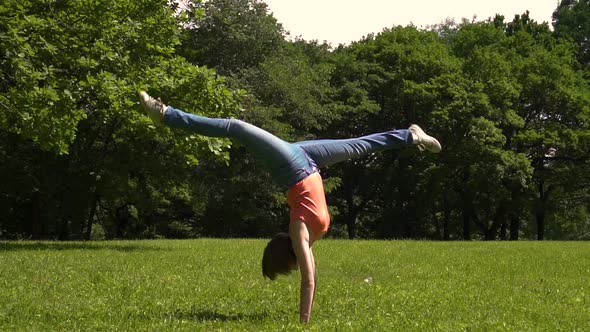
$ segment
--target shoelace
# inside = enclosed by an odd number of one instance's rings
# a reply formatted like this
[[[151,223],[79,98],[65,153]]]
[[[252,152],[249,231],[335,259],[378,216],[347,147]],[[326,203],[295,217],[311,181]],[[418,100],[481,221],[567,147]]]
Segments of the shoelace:
[[[418,148],[420,152],[424,152],[426,150],[426,146],[421,142],[418,142],[417,144],[417,148]]]
[[[164,104],[161,100],[160,98],[156,99],[152,97],[150,97],[149,101],[152,105],[153,107],[159,109],[160,113],[163,113],[164,111]]]

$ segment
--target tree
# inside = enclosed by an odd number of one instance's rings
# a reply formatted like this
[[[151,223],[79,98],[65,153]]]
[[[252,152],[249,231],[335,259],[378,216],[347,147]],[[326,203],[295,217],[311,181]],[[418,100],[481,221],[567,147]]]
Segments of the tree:
[[[183,55],[193,63],[214,68],[219,74],[228,76],[240,70],[255,67],[277,51],[285,41],[283,28],[268,11],[267,5],[259,0],[213,0],[209,1],[189,1],[189,15],[191,19],[185,26],[182,45],[179,49],[179,53]]]
[[[525,177],[517,176],[515,184],[522,183],[526,185],[522,188],[512,185],[507,190],[512,201],[525,202],[525,187],[537,191],[536,203],[531,206],[531,213],[536,219],[538,240],[544,238],[545,217],[553,188],[564,185],[562,176],[554,177],[550,174],[557,171],[557,164],[548,165],[546,161],[552,158],[552,149],[558,149],[564,154],[563,148],[577,146],[576,142],[587,129],[587,124],[579,120],[587,117],[587,87],[580,73],[574,70],[574,55],[569,44],[557,41],[552,36],[546,24],[539,24],[529,19],[525,14],[504,25],[498,24],[501,20],[494,20],[494,26],[506,30],[506,37],[501,37],[489,46],[487,57],[495,53],[496,60],[489,66],[481,62],[486,58],[479,59],[469,72],[484,85],[493,107],[501,111],[500,117],[494,116],[506,139],[504,150],[519,153],[526,157],[534,171],[532,181],[528,185]],[[472,59],[477,60],[473,56],[485,49],[480,46],[473,51]],[[515,222],[522,218],[511,216]],[[503,74],[497,71],[504,68]],[[570,161],[577,159],[566,157]]]
[[[507,22],[501,15],[482,22],[447,23],[428,30],[396,26],[336,49],[316,41],[285,40],[286,33],[260,0],[190,1],[184,11],[173,1],[155,0],[7,1],[0,3],[0,164],[0,238],[88,239],[101,233],[106,238],[225,236],[268,236],[286,226],[288,215],[283,190],[275,186],[264,170],[245,150],[227,141],[156,127],[136,109],[136,90],[146,89],[175,107],[213,117],[239,117],[260,126],[289,141],[322,138],[347,138],[419,123],[443,142],[443,152],[437,156],[409,151],[388,151],[322,169],[333,220],[332,235],[350,237],[467,239],[588,238],[589,224],[590,88],[581,68],[587,64],[584,31],[587,1],[562,1],[554,17],[555,32],[529,18],[528,11]]]
[[[580,63],[586,66],[590,65],[590,1],[586,0],[562,0],[552,15],[554,31],[556,36],[573,40],[578,48],[577,58]]]
[[[453,69],[454,63],[448,56],[447,49],[435,33],[418,30],[414,27],[396,27],[384,31],[376,36],[370,36],[352,45],[350,49],[340,48],[336,50],[335,69],[332,80],[335,89],[334,102],[328,105],[338,116],[328,130],[335,137],[359,136],[395,128],[406,128],[415,121],[428,126],[432,109],[427,100],[422,98],[421,92],[426,82]],[[416,154],[408,151],[391,151],[331,167],[325,173],[336,176],[340,185],[329,198],[338,206],[339,216],[334,222],[346,224],[350,238],[360,234],[389,238],[422,236],[428,229],[416,204],[418,192],[413,189],[422,185],[417,183],[430,164],[429,157],[417,158]]]
[[[231,78],[232,85],[241,87],[248,91],[243,101],[244,110],[239,115],[242,119],[259,126],[288,141],[295,141],[312,138],[331,121],[331,114],[321,106],[329,93],[329,69],[322,60],[315,64],[307,56],[307,52],[321,58],[316,52],[327,55],[318,44],[299,41],[285,47],[255,67],[239,69]],[[217,224],[216,234],[232,235],[247,234],[253,236],[269,236],[286,227],[288,212],[284,195],[285,188],[279,188],[272,182],[265,169],[243,149],[233,149],[231,155],[231,168],[226,171],[212,173],[211,178],[219,179],[215,187],[219,190],[210,197],[207,209],[207,218],[211,223],[210,229],[215,229]]]
[[[0,7],[0,57],[1,76],[0,81],[0,126],[3,136],[11,138],[2,144],[14,144],[16,148],[4,147],[5,159],[18,159],[13,168],[21,167],[21,177],[4,176],[1,198],[38,212],[32,218],[14,211],[9,219],[23,225],[29,220],[40,220],[47,227],[38,235],[38,226],[28,230],[22,226],[4,225],[22,236],[72,238],[88,237],[93,223],[99,219],[114,226],[112,236],[121,235],[123,225],[135,211],[135,206],[141,206],[140,215],[155,213],[147,211],[164,203],[162,197],[174,191],[173,187],[183,181],[181,173],[204,156],[221,153],[227,142],[178,134],[173,141],[167,130],[156,130],[135,110],[136,90],[147,88],[180,106],[216,116],[226,116],[236,112],[235,93],[226,89],[212,71],[194,66],[175,54],[174,46],[179,44],[180,23],[165,1],[147,1],[143,2],[102,0],[98,1],[4,1]],[[155,150],[161,153],[157,159],[151,155]],[[10,188],[23,187],[22,191],[15,191]]]

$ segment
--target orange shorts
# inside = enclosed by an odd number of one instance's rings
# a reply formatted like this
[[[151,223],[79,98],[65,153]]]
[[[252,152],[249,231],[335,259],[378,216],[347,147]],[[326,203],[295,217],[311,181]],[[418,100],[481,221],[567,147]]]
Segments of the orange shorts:
[[[290,208],[290,222],[301,220],[311,229],[313,233],[314,241],[318,239],[327,232],[330,222],[330,217],[328,212],[322,180],[319,173],[315,172],[293,186],[287,191],[287,201]]]

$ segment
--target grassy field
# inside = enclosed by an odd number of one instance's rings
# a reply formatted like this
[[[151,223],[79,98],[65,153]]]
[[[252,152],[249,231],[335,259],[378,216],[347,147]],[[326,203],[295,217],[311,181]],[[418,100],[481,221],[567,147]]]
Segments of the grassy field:
[[[314,248],[318,272],[317,297],[311,325],[298,324],[298,273],[273,282],[262,279],[260,264],[261,254],[266,241],[201,239],[180,241],[128,241],[81,243],[23,242],[0,242],[0,331],[209,331],[213,330],[266,331],[288,330],[339,331],[590,331],[590,242],[466,242],[376,241],[348,241],[322,240]]]

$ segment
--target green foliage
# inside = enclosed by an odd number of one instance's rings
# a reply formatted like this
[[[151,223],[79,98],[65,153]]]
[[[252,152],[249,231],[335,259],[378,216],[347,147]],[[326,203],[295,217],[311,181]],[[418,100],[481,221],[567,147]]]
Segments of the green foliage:
[[[590,1],[586,0],[561,0],[558,7],[553,14],[553,25],[556,36],[573,40],[578,48],[578,59],[580,63],[588,66],[590,63],[590,45],[588,41],[590,37]]]
[[[236,101],[240,92],[228,90],[214,72],[194,66],[175,54],[175,48],[180,42],[179,20],[163,1],[60,1],[28,2],[8,1],[0,5],[0,62],[1,70],[0,102],[4,108],[0,115],[0,127],[5,136],[13,138],[3,148],[5,160],[13,160],[1,182],[9,184],[1,190],[7,204],[12,200],[20,210],[30,205],[33,211],[40,211],[33,216],[10,211],[4,220],[30,220],[32,231],[21,225],[8,225],[14,232],[46,237],[72,238],[90,237],[92,224],[96,222],[102,223],[108,237],[135,237],[154,225],[148,221],[159,207],[167,205],[165,197],[173,200],[174,186],[185,185],[188,177],[181,175],[204,156],[227,158],[225,151],[229,143],[181,134],[170,136],[167,130],[155,130],[148,120],[136,111],[137,89],[148,89],[163,97],[174,95],[177,105],[211,116],[231,116],[238,108]],[[21,187],[28,184],[22,191],[11,191],[8,186]],[[19,171],[23,177],[11,177],[10,172]]]
[[[285,42],[283,38],[284,33],[282,27],[269,12],[267,5],[259,0],[214,0],[210,1],[189,1],[189,16],[193,17],[186,25],[187,29],[183,35],[183,43],[178,52],[194,63],[214,68],[222,75],[230,75],[244,69],[255,67],[276,51]]]
[[[239,117],[290,141],[323,138],[350,138],[418,123],[443,143],[441,155],[418,154],[411,149],[381,153],[323,169],[333,221],[333,236],[395,238],[490,239],[544,238],[574,239],[585,238],[588,212],[590,94],[585,57],[587,1],[562,1],[554,16],[554,29],[530,19],[528,12],[506,21],[502,15],[480,22],[449,22],[429,28],[393,27],[336,49],[316,41],[286,40],[287,34],[261,0],[188,1],[184,5],[164,0],[121,1],[6,1],[0,3],[0,164],[0,236],[8,238],[90,239],[101,228],[100,238],[140,238],[218,236],[269,236],[287,226],[288,213],[283,192],[274,185],[266,172],[245,150],[224,139],[203,137],[154,126],[137,108],[137,90],[144,89],[177,108],[211,117]]]
[[[257,67],[253,69],[245,70],[236,77],[240,85],[245,86],[251,95],[251,99],[247,105],[250,109],[242,115],[247,119],[264,127],[269,126],[276,135],[292,141],[307,137],[312,133],[321,133],[335,115],[323,106],[331,101],[330,96],[332,89],[329,82],[332,68],[327,61],[329,54],[316,44],[308,44],[303,41],[299,41],[286,48],[268,58]],[[305,53],[307,48],[317,49],[319,54],[314,57],[325,57],[315,63]],[[291,126],[295,132],[291,132],[290,128],[280,128],[280,126]]]

